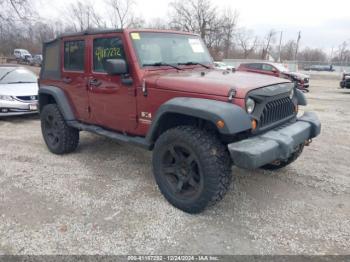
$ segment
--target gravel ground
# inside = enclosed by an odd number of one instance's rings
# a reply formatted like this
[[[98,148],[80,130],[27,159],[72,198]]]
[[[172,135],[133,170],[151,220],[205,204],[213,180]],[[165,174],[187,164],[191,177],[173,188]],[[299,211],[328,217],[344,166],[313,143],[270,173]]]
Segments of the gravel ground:
[[[20,117],[0,119],[0,254],[204,254],[350,254],[350,170],[348,162],[350,158],[350,90],[339,90],[337,77],[317,75],[312,82],[311,93],[307,94],[309,105],[306,109],[316,111],[321,119],[323,126],[322,134],[305,151],[298,161],[281,171],[273,172],[258,170],[253,172],[232,168],[237,181],[221,203],[199,215],[188,215],[172,207],[161,195],[152,176],[151,163],[151,154],[140,149],[88,133],[82,133],[80,146],[74,154],[59,156],[49,153],[42,139],[38,117]]]

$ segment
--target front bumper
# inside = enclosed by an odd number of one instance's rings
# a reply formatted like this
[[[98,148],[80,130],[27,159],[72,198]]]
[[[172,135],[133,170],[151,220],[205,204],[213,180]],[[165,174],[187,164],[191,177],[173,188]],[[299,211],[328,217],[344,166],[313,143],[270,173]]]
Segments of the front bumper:
[[[228,147],[231,157],[235,165],[241,168],[250,169],[254,169],[278,160],[288,159],[297,149],[299,145],[319,135],[321,130],[321,124],[316,114],[312,112],[307,112],[294,123],[274,129],[263,134],[233,143],[229,144]]]
[[[8,101],[1,100],[0,103],[0,115],[1,117],[6,116],[11,116],[29,114],[33,114],[38,113],[38,101],[35,100],[29,101],[24,102],[16,100]]]

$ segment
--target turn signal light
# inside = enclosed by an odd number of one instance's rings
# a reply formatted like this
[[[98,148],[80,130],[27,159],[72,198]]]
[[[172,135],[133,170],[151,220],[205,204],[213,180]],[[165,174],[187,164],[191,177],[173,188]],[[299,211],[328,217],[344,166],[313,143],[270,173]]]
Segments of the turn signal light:
[[[225,125],[224,121],[220,120],[216,122],[216,126],[221,129],[222,127],[223,129]]]
[[[252,123],[252,130],[255,130],[257,127],[257,121],[256,120],[252,120],[251,125]]]

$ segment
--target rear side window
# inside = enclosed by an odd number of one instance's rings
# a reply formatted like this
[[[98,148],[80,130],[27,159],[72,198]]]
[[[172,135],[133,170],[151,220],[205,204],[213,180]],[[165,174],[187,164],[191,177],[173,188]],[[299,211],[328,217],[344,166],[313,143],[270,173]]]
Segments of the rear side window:
[[[60,51],[61,44],[60,40],[57,40],[44,44],[43,55],[43,65],[41,69],[41,76],[39,76],[43,79],[60,79],[61,77],[61,49]]]
[[[123,45],[121,38],[117,37],[112,37],[114,38],[98,38],[94,39],[93,44],[93,71],[98,72],[105,72],[104,68],[104,64],[107,59],[124,59],[125,61],[125,55]]]
[[[262,67],[263,70],[266,71],[273,71],[274,68],[270,65],[266,64],[263,64]]]
[[[261,64],[247,64],[247,67],[251,69],[259,70],[263,69],[261,67]]]
[[[83,40],[80,40],[76,41],[66,41],[64,44],[64,68],[65,70],[74,71],[84,71],[85,45],[85,41]]]

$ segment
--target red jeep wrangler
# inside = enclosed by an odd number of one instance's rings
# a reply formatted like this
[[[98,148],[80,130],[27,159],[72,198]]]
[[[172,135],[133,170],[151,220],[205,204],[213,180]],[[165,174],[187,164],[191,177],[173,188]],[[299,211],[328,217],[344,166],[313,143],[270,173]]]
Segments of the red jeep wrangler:
[[[39,99],[42,133],[49,150],[57,155],[74,151],[79,144],[79,131],[88,131],[120,141],[130,143],[153,151],[153,165],[154,175],[161,192],[170,203],[185,212],[198,213],[222,199],[229,187],[232,179],[231,165],[249,169],[259,168],[270,169],[279,169],[293,162],[301,153],[304,146],[320,133],[320,122],[314,113],[306,113],[297,119],[298,106],[307,104],[304,96],[289,80],[256,74],[214,70],[213,61],[200,37],[194,34],[169,31],[131,30],[112,30],[108,31],[91,31],[63,36],[44,44],[44,59],[39,81]]]

